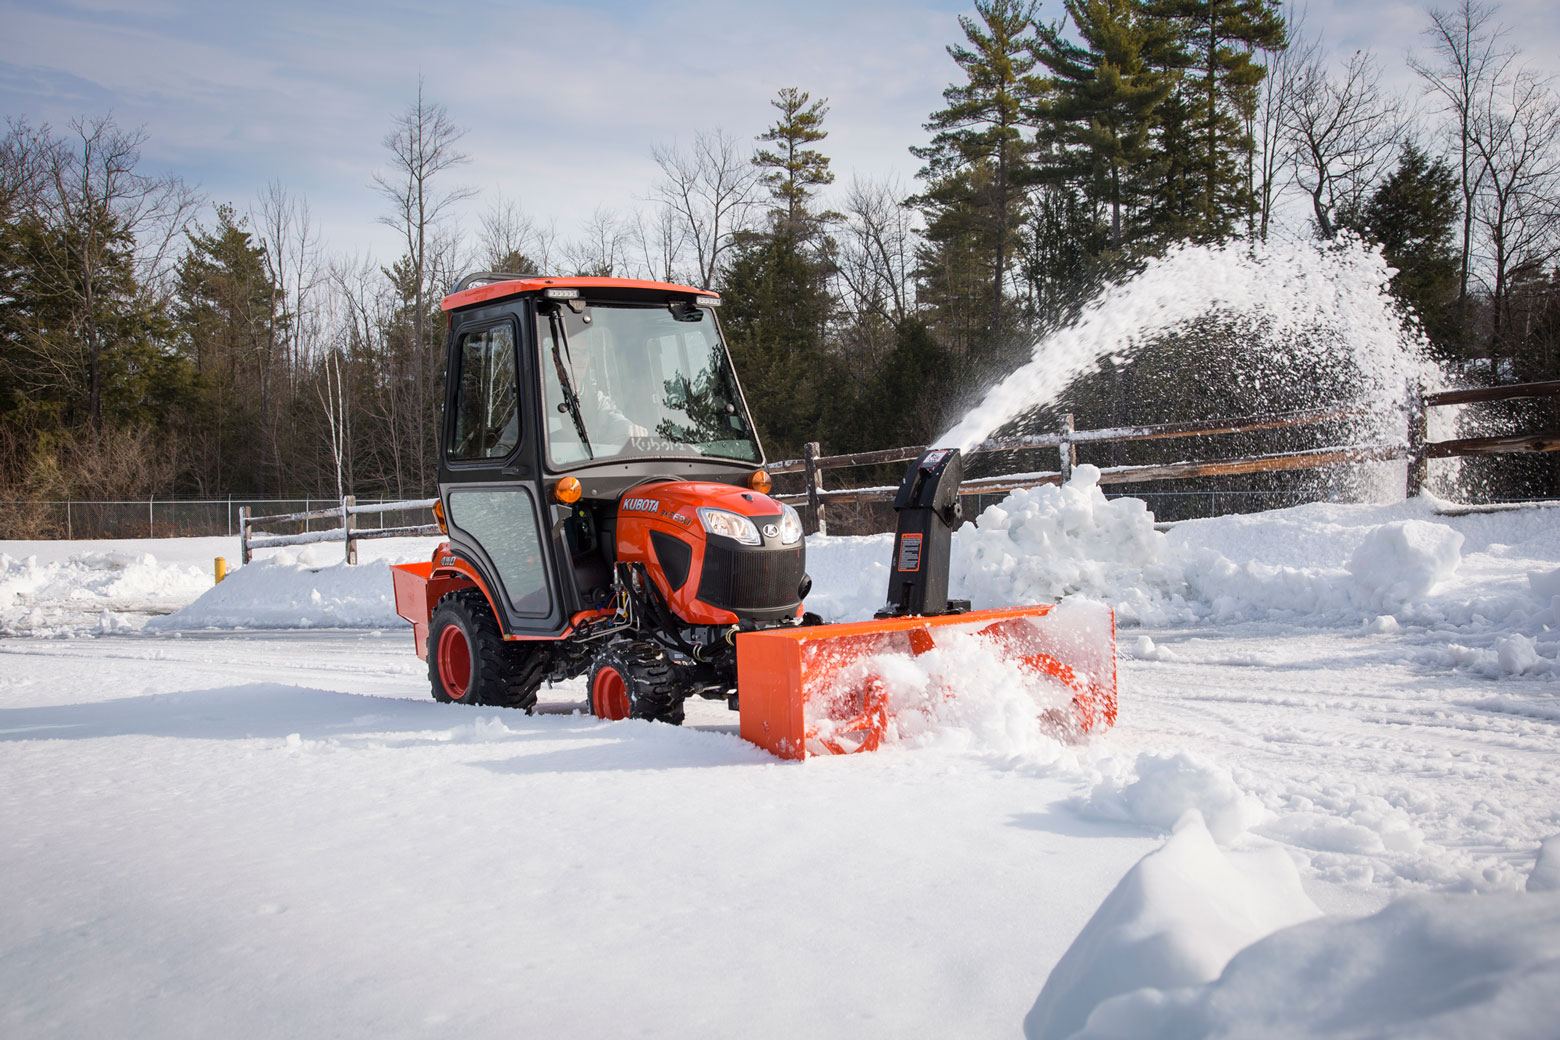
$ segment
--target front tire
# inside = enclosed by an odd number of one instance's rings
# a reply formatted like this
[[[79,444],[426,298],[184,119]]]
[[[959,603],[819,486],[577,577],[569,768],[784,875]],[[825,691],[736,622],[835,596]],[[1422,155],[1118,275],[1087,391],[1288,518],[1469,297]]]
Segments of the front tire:
[[[434,699],[444,703],[481,704],[522,709],[529,713],[536,703],[538,690],[547,673],[548,657],[545,647],[505,642],[494,614],[479,590],[466,589],[453,593],[440,602],[430,621],[428,644],[429,677]]]
[[[678,677],[676,667],[662,647],[650,641],[620,640],[608,645],[601,653],[592,667],[588,684],[589,709],[592,714],[605,719],[639,718],[679,725],[684,721],[684,702],[688,692]]]

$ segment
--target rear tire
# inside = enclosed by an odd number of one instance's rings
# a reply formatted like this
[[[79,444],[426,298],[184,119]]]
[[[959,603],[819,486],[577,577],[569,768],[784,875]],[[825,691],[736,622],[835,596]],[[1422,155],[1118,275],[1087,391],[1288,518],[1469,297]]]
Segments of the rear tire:
[[[493,612],[479,590],[465,589],[451,594],[439,603],[430,620],[428,643],[429,676],[434,700],[446,703],[480,704],[521,709],[529,713],[537,701],[537,692],[548,671],[550,659],[546,646],[505,642]]]
[[[639,718],[681,725],[684,720],[684,702],[688,692],[677,674],[677,669],[662,646],[648,641],[619,640],[608,645],[600,654],[591,669],[588,685],[588,705],[591,713],[605,719]]]

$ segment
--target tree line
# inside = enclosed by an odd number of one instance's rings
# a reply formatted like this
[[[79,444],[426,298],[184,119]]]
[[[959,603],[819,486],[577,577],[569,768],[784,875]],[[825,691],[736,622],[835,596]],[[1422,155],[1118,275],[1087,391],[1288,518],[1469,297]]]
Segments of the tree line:
[[[943,106],[927,115],[914,185],[863,179],[837,184],[827,149],[829,102],[795,86],[776,91],[768,126],[751,138],[714,130],[652,153],[660,174],[643,206],[627,213],[599,207],[568,237],[512,199],[487,198],[474,228],[455,219],[474,192],[458,183],[463,129],[421,89],[384,135],[385,163],[370,181],[399,244],[393,261],[330,255],[304,199],[273,181],[248,204],[207,203],[192,185],[142,170],[143,133],[91,116],[57,129],[11,117],[0,154],[0,499],[432,494],[443,359],[441,297],[466,269],[640,277],[710,286],[723,292],[722,322],[769,455],[792,458],[808,440],[842,452],[926,442],[1107,281],[1178,242],[1358,234],[1378,243],[1397,272],[1392,289],[1446,359],[1474,378],[1533,379],[1560,377],[1560,103],[1552,84],[1526,64],[1490,8],[1470,0],[1429,12],[1412,67],[1423,92],[1399,98],[1382,87],[1382,63],[1363,52],[1338,61],[1275,0],[1066,0],[1043,11],[1037,0],[976,0],[952,45]],[[1077,395],[1104,420],[1195,417],[1204,406],[1186,380],[1131,380],[1108,370],[1108,388]]]

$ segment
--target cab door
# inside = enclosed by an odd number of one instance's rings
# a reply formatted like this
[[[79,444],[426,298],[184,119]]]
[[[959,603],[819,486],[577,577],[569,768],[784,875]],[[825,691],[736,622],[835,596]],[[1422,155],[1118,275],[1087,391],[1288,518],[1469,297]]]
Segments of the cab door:
[[[522,305],[513,304],[464,314],[450,335],[445,415],[441,441],[440,483],[452,548],[483,573],[506,633],[553,634],[562,628],[561,610],[550,579],[547,540],[542,535],[535,419],[525,413],[533,401],[521,388],[529,385],[530,351],[523,349]]]

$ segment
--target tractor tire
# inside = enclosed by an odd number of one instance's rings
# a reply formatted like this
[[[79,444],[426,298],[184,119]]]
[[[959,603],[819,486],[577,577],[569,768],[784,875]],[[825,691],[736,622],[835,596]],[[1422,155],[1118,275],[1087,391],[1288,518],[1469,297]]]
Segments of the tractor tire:
[[[684,702],[689,692],[678,675],[676,667],[661,646],[649,641],[618,640],[602,650],[591,669],[588,685],[588,706],[591,713],[605,719],[638,718],[681,725],[684,720]]]
[[[549,669],[550,657],[545,646],[505,642],[492,610],[479,590],[468,588],[451,594],[439,603],[430,620],[428,643],[429,676],[434,699],[441,702],[516,708],[530,713],[537,701],[537,692]]]

